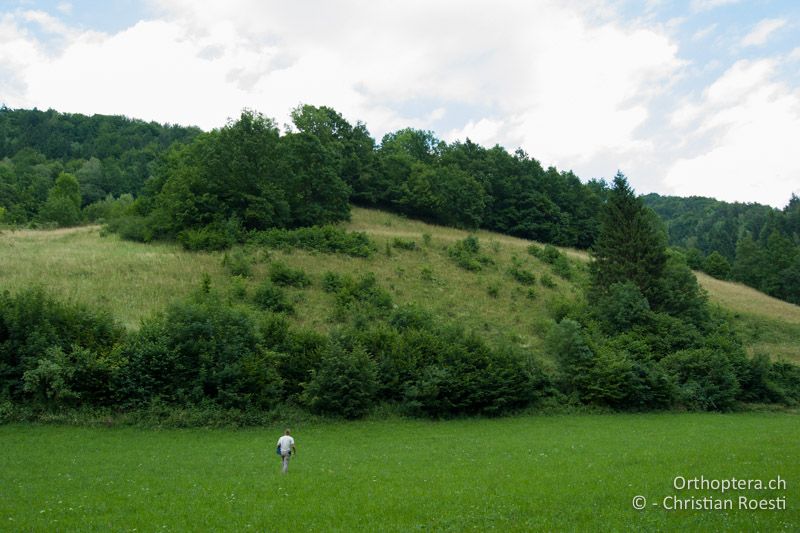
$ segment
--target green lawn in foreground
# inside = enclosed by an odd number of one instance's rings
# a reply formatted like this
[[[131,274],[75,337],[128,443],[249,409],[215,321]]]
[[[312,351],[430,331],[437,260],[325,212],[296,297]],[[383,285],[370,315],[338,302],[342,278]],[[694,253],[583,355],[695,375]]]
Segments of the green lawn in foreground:
[[[295,428],[299,453],[286,477],[281,476],[274,446],[281,428],[244,430],[176,430],[108,429],[22,425],[0,426],[0,530],[59,530],[296,530],[533,530],[797,530],[800,525],[800,420],[793,414],[747,413],[735,414],[564,415],[439,422],[402,420],[335,423]],[[630,500],[638,493],[657,503],[669,494],[700,498],[708,494],[737,499],[742,494],[760,498],[786,497],[786,511],[669,511],[649,505],[645,511],[633,511]],[[700,490],[674,491],[671,483],[677,477],[786,479],[786,490],[719,493]]]

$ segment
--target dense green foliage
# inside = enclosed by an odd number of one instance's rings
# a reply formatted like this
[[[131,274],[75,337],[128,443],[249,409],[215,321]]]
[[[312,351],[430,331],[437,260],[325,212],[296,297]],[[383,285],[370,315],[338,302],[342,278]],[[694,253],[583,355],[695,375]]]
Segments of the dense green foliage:
[[[74,172],[80,185],[83,207],[129,194],[139,197],[135,205],[116,215],[112,230],[133,239],[175,238],[189,249],[223,249],[244,239],[244,231],[319,225],[348,218],[348,202],[381,207],[437,223],[466,228],[485,228],[523,237],[584,248],[592,244],[597,233],[594,221],[606,189],[602,181],[583,185],[573,173],[546,169],[520,150],[512,154],[498,146],[488,149],[470,142],[446,144],[430,132],[406,129],[385,136],[378,147],[363,124],[351,125],[334,109],[305,105],[291,112],[295,129],[281,135],[273,121],[249,110],[221,129],[201,134],[195,129],[156,126],[118,117],[87,117],[59,113],[2,109],[0,128],[0,182],[5,222],[54,221],[60,224],[108,218],[107,209],[93,207],[76,218],[62,202],[53,201],[42,218],[39,213],[59,172]]]
[[[796,304],[800,304],[800,198],[794,195],[784,209],[780,210],[757,204],[728,203],[708,198],[687,198],[667,197],[651,194],[643,197],[645,203],[654,209],[667,225],[670,244],[684,249],[691,266],[720,279],[732,279],[746,284],[768,294]]]
[[[555,357],[559,370],[557,378],[560,388],[576,402],[623,408],[655,408],[678,405],[691,409],[729,410],[739,401],[793,401],[790,395],[779,393],[781,380],[763,365],[772,366],[762,358],[748,359],[735,331],[730,328],[725,320],[711,312],[696,280],[680,255],[668,253],[658,220],[633,193],[623,176],[618,175],[601,217],[602,222],[592,261],[588,309],[563,318],[549,334],[548,349]],[[532,249],[537,256],[544,256],[543,251]]]
[[[4,213],[1,223],[24,224],[34,222],[54,222],[61,225],[73,225],[82,221],[84,217],[75,214],[72,204],[68,205],[60,194],[51,194],[57,179],[64,171],[76,177],[80,190],[79,207],[85,207],[110,197],[118,197],[124,194],[138,195],[151,174],[151,166],[167,148],[175,142],[184,143],[195,137],[200,129],[148,123],[119,116],[64,114],[55,111],[13,110],[0,107],[0,207]],[[91,220],[95,220],[91,211],[84,214]]]
[[[266,246],[270,248],[285,249],[297,248],[328,253],[339,253],[354,257],[368,257],[374,253],[375,246],[364,232],[348,232],[330,225],[320,227],[315,226],[290,230],[284,229],[273,229],[252,234],[248,237],[250,242]]]

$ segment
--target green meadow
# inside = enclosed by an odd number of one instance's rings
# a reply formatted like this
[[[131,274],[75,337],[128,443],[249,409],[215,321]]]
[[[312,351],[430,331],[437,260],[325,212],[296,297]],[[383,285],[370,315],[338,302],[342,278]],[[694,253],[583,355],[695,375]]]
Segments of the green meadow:
[[[281,427],[240,430],[155,430],[26,425],[0,425],[0,530],[33,531],[257,531],[568,530],[648,530],[712,531],[723,530],[796,531],[800,524],[800,426],[797,415],[788,413],[551,415],[438,422],[415,420],[370,420],[349,423],[335,422],[293,427],[299,452],[286,476],[281,475],[274,449]],[[673,483],[678,478],[785,480],[787,487],[776,490],[729,490],[675,489]],[[665,510],[664,497],[732,499],[734,510]],[[739,510],[740,497],[778,501],[785,497],[785,510]],[[640,494],[648,500],[645,510],[633,510],[632,499]]]

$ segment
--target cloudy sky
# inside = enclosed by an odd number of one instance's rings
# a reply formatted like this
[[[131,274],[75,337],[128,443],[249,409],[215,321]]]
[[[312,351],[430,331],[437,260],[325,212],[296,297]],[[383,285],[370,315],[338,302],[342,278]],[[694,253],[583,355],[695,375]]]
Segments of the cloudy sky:
[[[619,0],[531,1],[378,1],[166,0],[72,1],[0,0],[0,103],[12,108],[51,108],[65,112],[121,114],[143,119],[215,128],[247,106],[286,124],[290,110],[300,103],[332,106],[351,121],[362,120],[378,140],[387,132],[408,126],[432,130],[445,141],[468,138],[485,145],[499,144],[511,150],[520,147],[547,166],[576,172],[581,178],[610,178],[620,168],[639,193],[711,196],[730,201],[760,202],[783,208],[793,192],[800,195],[800,2],[760,0],[623,1]]]

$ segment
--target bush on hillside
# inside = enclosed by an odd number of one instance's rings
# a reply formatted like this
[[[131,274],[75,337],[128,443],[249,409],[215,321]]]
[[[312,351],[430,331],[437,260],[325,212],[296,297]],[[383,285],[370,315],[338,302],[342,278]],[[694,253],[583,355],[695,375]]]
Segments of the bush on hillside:
[[[32,372],[30,380],[39,372],[43,380],[46,373],[61,372],[54,367],[60,367],[66,374],[73,370],[65,368],[79,362],[83,366],[92,365],[84,361],[86,353],[91,353],[93,357],[104,358],[124,337],[124,330],[109,314],[91,309],[82,305],[64,303],[54,298],[38,287],[22,291],[14,295],[7,292],[0,294],[0,398],[24,399],[23,376],[28,370]],[[73,383],[67,378],[64,385],[87,393],[87,401],[101,398],[92,396],[91,386],[84,382]]]
[[[357,346],[349,352],[335,346],[323,358],[318,369],[312,372],[312,376],[303,393],[303,402],[315,413],[339,416],[350,419],[362,418],[373,404],[378,386],[376,364],[362,347]]]
[[[392,242],[392,247],[400,249],[410,251],[414,251],[419,249],[415,241],[407,239],[394,238]]]
[[[571,279],[572,275],[572,270],[568,258],[554,246],[550,244],[541,247],[535,244],[530,244],[527,249],[528,253],[542,261],[550,265],[555,274],[565,279]]]
[[[275,262],[270,265],[269,276],[273,283],[282,286],[291,286],[300,288],[304,288],[311,285],[311,281],[308,275],[301,269],[294,269],[283,263],[279,262]]]
[[[480,246],[478,238],[473,235],[470,235],[464,239],[458,241],[448,248],[448,254],[453,261],[460,267],[466,270],[473,271],[480,271],[485,265],[492,264],[493,261],[487,256],[480,252]]]
[[[225,253],[222,262],[223,266],[231,276],[249,277],[252,272],[250,261],[246,255],[242,250],[237,250],[231,253]]]
[[[514,280],[523,285],[534,285],[536,281],[536,277],[531,271],[515,265],[511,267],[508,271]]]
[[[718,252],[714,251],[704,259],[702,266],[702,270],[709,275],[718,279],[725,280],[729,279],[731,274],[731,265],[727,259]]]
[[[455,329],[439,332],[444,337],[443,350],[427,361],[423,360],[413,379],[406,384],[403,401],[407,409],[414,413],[435,417],[451,416],[455,414],[478,414],[496,416],[517,408],[529,405],[536,395],[535,385],[530,367],[531,361],[525,362],[515,353],[508,351],[493,351],[476,336],[467,336]]]
[[[614,334],[621,333],[628,330],[637,325],[643,324],[648,320],[650,313],[649,303],[636,285],[631,282],[613,283],[607,291],[597,297],[595,304],[592,308],[593,314],[599,321],[607,333]]]
[[[154,400],[180,405],[199,405],[210,402],[225,408],[263,408],[280,401],[283,384],[277,370],[277,356],[261,348],[259,332],[255,323],[245,311],[227,305],[208,295],[191,300],[172,304],[164,315],[157,316],[143,323],[141,328],[122,349],[121,356],[128,363],[118,370],[115,377],[120,402],[131,406],[144,405]]]
[[[253,302],[262,309],[278,313],[285,313],[292,314],[294,311],[294,306],[288,297],[284,289],[276,285],[269,280],[266,280],[257,287],[253,297]]]
[[[177,239],[184,249],[191,251],[213,251],[224,250],[229,248],[236,244],[244,241],[244,235],[240,221],[234,218],[226,220],[219,220],[198,228],[188,228],[181,231],[177,234]]]
[[[723,353],[710,349],[691,349],[677,352],[666,357],[662,360],[662,364],[675,381],[676,385],[676,401],[685,408],[692,410],[708,411],[713,410],[729,410],[734,407],[740,388],[733,366],[728,358]]]
[[[374,254],[377,248],[364,232],[350,232],[331,225],[290,229],[274,229],[252,233],[249,238],[251,242],[271,248],[285,249],[290,248],[296,248],[327,253],[338,253],[354,257],[366,258]]]
[[[392,299],[390,294],[378,285],[375,273],[369,272],[356,279],[346,276],[342,277],[341,288],[335,293],[337,314],[341,318],[347,315],[360,312],[372,316],[384,315],[392,307]]]

